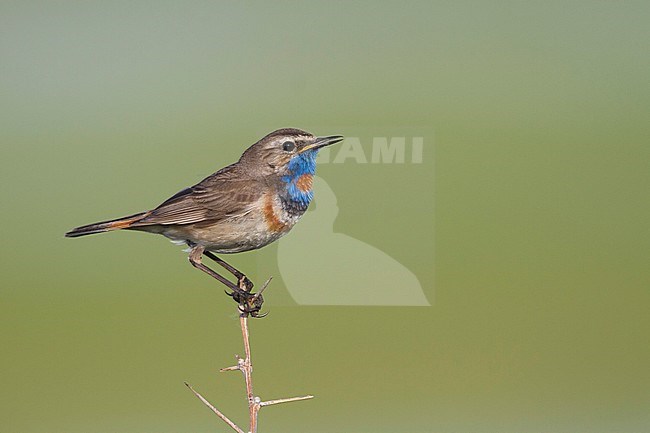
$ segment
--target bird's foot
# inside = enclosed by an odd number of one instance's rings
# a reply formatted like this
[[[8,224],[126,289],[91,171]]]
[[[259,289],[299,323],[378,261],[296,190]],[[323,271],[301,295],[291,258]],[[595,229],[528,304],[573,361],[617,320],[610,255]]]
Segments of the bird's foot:
[[[260,314],[260,313],[264,300],[262,294],[256,294],[246,290],[238,289],[230,293],[226,292],[227,295],[233,298],[233,300],[239,304],[238,307],[242,314],[249,315],[255,318],[260,318],[265,317],[268,313]]]
[[[238,307],[242,314],[249,315],[255,318],[261,318],[267,315],[260,313],[264,300],[260,292],[258,295],[252,292],[254,285],[250,279],[243,274],[238,281],[238,288],[233,290],[231,293],[225,292],[239,304]]]

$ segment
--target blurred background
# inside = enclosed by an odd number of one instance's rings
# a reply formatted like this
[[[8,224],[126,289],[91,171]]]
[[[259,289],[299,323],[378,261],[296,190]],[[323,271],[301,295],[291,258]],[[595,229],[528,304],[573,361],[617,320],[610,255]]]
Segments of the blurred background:
[[[141,233],[114,233],[82,239],[63,239],[63,233],[74,226],[145,210],[239,157],[243,149],[270,131],[287,126],[357,138],[368,155],[375,136],[423,136],[422,163],[364,164],[355,158],[320,164],[319,173],[334,193],[338,212],[332,229],[385,253],[418,278],[429,307],[305,306],[292,299],[277,268],[276,246],[230,258],[260,284],[271,273],[277,277],[267,294],[270,316],[251,325],[256,393],[267,399],[313,392],[317,399],[262,410],[260,432],[647,432],[650,428],[649,328],[650,242],[649,2],[167,2],[49,2],[4,0],[0,5],[0,192],[2,205],[0,305],[0,432],[26,433],[228,431],[182,384],[185,379],[242,425],[247,416],[240,375],[217,374],[242,348],[234,307],[220,287],[187,264],[186,255],[163,238]],[[320,246],[296,242],[297,256],[308,260]],[[351,284],[349,289],[371,294],[374,287]],[[292,277],[308,271],[296,259]],[[340,291],[341,274],[327,269]]]

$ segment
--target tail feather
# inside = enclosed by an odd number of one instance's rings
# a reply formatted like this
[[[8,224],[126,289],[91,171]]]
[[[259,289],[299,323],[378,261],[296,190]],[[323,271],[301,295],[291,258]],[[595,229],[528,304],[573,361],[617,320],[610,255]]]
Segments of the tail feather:
[[[144,212],[125,217],[86,225],[75,228],[66,233],[65,232],[65,237],[78,237],[98,233],[128,228],[146,216],[149,212]]]

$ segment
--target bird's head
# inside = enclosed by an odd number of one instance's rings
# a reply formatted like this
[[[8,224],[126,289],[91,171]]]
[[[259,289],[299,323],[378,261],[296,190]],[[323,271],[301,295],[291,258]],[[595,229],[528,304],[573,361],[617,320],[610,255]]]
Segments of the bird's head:
[[[306,173],[313,174],[315,170],[315,162],[319,149],[342,141],[343,137],[338,135],[318,137],[300,129],[287,128],[277,130],[267,135],[246,150],[242,156],[240,161],[246,164],[254,170],[256,174],[266,176],[275,174],[284,177],[299,176]]]

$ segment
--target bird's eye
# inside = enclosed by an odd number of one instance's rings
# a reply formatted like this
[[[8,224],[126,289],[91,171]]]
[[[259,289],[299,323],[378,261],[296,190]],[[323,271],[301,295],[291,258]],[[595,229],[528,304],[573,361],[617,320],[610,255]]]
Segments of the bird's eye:
[[[285,141],[282,145],[283,150],[289,152],[293,151],[294,150],[296,146],[295,145],[292,141]]]

